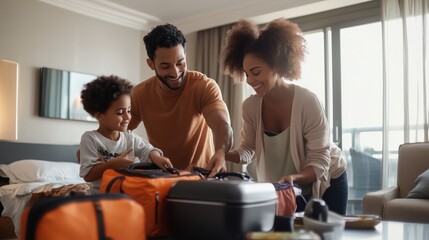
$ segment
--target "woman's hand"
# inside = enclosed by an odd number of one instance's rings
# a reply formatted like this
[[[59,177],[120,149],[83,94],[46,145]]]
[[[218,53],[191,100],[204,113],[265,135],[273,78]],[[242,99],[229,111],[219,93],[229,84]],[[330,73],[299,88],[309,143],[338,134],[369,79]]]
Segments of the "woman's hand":
[[[279,181],[281,183],[288,183],[292,185],[294,184],[294,179],[293,175],[290,175],[282,177]]]
[[[316,177],[316,175],[313,169],[313,167],[305,167],[301,172],[285,176],[280,179],[280,182],[282,182],[299,185],[299,186],[304,185],[311,184],[317,180]]]

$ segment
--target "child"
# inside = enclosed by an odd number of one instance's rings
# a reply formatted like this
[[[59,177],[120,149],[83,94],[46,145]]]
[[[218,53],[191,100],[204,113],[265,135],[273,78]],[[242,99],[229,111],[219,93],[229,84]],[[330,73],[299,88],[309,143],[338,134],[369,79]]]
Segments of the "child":
[[[169,159],[165,157],[160,149],[155,148],[142,138],[127,130],[131,117],[130,111],[131,107],[130,93],[133,87],[130,82],[113,75],[109,76],[101,76],[94,80],[84,85],[81,95],[82,102],[84,109],[98,121],[99,125],[98,130],[88,131],[82,135],[80,146],[80,175],[86,182],[92,182],[92,193],[98,193],[103,173],[106,169],[118,169],[126,167],[135,162],[142,161],[151,161],[164,170],[167,167],[173,167]]]

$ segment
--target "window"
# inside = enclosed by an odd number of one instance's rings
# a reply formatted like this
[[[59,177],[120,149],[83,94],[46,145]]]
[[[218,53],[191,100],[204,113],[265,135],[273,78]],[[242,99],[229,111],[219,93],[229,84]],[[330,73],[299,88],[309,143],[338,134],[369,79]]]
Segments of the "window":
[[[326,113],[332,129],[332,139],[343,151],[343,155],[348,163],[349,201],[348,214],[361,214],[361,199],[366,192],[381,189],[382,134],[383,114],[382,109],[383,97],[382,52],[382,32],[380,18],[380,8],[378,0],[361,4],[290,20],[299,24],[307,41],[308,49],[308,54],[304,63],[302,78],[297,83],[315,92],[326,108]],[[357,167],[361,163],[367,167],[372,166],[372,171]],[[350,152],[353,148],[353,160]]]

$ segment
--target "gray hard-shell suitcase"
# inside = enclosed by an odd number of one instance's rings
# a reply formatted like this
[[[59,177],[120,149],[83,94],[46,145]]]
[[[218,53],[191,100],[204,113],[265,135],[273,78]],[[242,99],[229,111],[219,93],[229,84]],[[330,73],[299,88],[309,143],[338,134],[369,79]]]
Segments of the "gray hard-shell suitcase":
[[[275,218],[277,203],[277,196],[273,184],[269,183],[254,183],[247,175],[239,173],[227,173],[225,174],[218,174],[215,179],[211,179],[196,181],[179,181],[174,184],[167,195],[166,206],[168,210],[170,226],[174,239],[217,239],[244,239],[246,233],[256,231],[260,232],[272,230]],[[231,180],[238,174],[242,179]]]

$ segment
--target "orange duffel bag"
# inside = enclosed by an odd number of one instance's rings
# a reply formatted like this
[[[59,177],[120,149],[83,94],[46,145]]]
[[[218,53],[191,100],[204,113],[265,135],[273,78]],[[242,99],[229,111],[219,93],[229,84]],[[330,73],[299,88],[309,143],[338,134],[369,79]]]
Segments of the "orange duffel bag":
[[[118,170],[108,169],[104,171],[100,187],[100,192],[109,193],[123,193],[131,197],[143,206],[145,210],[146,224],[146,232],[148,237],[165,237],[170,235],[165,204],[166,198],[170,189],[175,182],[189,180],[201,180],[203,177],[200,173],[182,170],[178,170],[173,168],[168,168],[168,172],[164,172],[154,164],[145,162],[130,165],[129,167]]]
[[[20,239],[27,240],[77,240],[75,239],[88,240],[113,239],[118,240],[146,240],[144,211],[143,207],[134,200],[123,194],[97,194],[95,195],[78,195],[63,197],[50,197],[39,199],[25,209],[21,217],[21,222]]]

